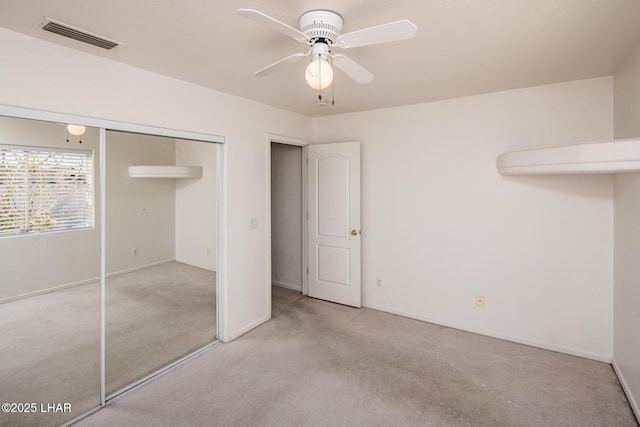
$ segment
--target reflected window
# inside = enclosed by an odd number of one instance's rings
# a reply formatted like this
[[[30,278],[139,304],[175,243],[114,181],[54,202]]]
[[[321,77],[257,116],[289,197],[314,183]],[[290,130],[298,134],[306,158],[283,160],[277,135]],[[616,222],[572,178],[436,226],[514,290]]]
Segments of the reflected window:
[[[78,229],[93,227],[93,158],[91,150],[62,150],[47,148],[0,145],[0,237],[9,235]]]

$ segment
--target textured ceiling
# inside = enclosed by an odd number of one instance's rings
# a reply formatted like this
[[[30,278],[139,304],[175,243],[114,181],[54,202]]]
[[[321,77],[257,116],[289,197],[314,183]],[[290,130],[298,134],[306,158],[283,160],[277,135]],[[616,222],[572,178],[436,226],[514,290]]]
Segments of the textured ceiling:
[[[415,0],[291,0],[275,1],[253,0],[238,1],[220,0],[55,0],[0,0],[0,26],[144,69],[310,116],[319,116],[416,103],[545,84],[609,75],[640,41],[640,0]],[[304,63],[296,63],[273,75],[257,78],[252,73],[292,53],[307,51],[305,46],[237,15],[237,8],[257,9],[297,28],[298,16],[309,10],[322,8],[338,12],[344,19],[344,33],[401,19],[409,19],[419,27],[415,39],[342,51],[376,76],[372,83],[358,85],[338,70],[335,80],[335,107],[314,105],[316,94],[304,81]],[[127,47],[110,52],[44,32],[38,24],[44,16],[126,43]]]

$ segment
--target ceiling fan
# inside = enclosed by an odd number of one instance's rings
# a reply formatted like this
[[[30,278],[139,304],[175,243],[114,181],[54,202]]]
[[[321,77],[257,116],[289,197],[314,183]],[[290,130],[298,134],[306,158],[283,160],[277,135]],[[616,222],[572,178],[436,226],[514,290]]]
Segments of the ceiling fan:
[[[320,91],[328,87],[333,82],[333,64],[357,82],[362,84],[372,82],[374,75],[345,55],[332,53],[332,48],[346,49],[413,38],[418,28],[410,20],[401,20],[342,34],[343,20],[339,14],[326,10],[314,10],[304,13],[299,20],[300,31],[272,17],[253,9],[239,9],[237,14],[291,37],[295,40],[311,47],[306,53],[295,53],[255,72],[256,76],[260,77],[272,74],[290,63],[311,56],[311,61],[305,72],[307,83],[313,88]],[[318,103],[322,103],[321,92]]]

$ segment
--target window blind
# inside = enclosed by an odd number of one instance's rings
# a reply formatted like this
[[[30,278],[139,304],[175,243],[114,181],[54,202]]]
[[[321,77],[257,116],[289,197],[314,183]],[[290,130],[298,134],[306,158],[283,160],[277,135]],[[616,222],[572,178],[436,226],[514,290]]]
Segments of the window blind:
[[[0,145],[0,237],[10,235],[85,228],[93,226],[93,165],[92,152],[84,150],[62,150],[47,148]]]

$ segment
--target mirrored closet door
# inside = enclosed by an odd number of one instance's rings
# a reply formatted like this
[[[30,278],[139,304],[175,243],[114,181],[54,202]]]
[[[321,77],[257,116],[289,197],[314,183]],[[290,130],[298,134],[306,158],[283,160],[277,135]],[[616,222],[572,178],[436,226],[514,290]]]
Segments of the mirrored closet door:
[[[3,406],[0,421],[1,426],[57,426],[97,406],[100,402],[100,271],[99,196],[99,129],[86,127],[82,135],[72,135],[65,124],[5,117],[0,117],[0,394]]]
[[[0,426],[60,426],[100,407],[111,398],[153,376],[217,340],[216,279],[218,268],[218,147],[216,143],[114,131],[70,124],[0,116],[0,393],[1,401]]]
[[[217,202],[217,144],[124,132],[107,131],[106,147],[106,396],[125,389],[160,369],[213,342],[216,338]]]

